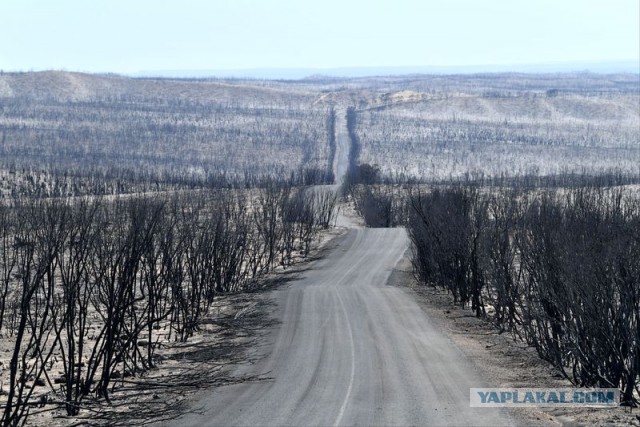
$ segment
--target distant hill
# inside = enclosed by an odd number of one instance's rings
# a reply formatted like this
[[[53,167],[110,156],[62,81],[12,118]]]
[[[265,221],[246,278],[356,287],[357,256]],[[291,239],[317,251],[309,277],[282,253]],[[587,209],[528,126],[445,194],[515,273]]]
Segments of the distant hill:
[[[353,67],[331,68],[266,68],[244,69],[214,70],[151,70],[138,72],[133,76],[140,77],[198,78],[205,77],[271,79],[302,79],[312,77],[358,77],[412,75],[419,74],[460,74],[516,72],[521,73],[558,73],[587,71],[594,73],[640,73],[640,62],[636,60],[622,60],[620,61],[593,61],[529,64],[502,65],[448,66],[405,66],[383,67]]]
[[[295,85],[268,85],[255,82],[203,79],[158,79],[48,71],[0,74],[0,170],[33,169],[48,171],[59,170],[71,175],[88,177],[109,175],[124,179],[131,176],[151,182],[173,182],[197,179],[201,181],[228,179],[236,181],[266,175],[285,178],[297,173],[309,182],[325,182],[330,170],[330,110],[324,105],[314,105],[317,94],[302,91]],[[5,185],[14,182],[5,178]],[[3,178],[0,172],[0,191]]]
[[[248,82],[210,79],[183,79],[169,78],[135,78],[114,74],[93,74],[59,71],[0,73],[0,97],[10,97],[40,99],[56,99],[62,101],[94,100],[98,98],[110,97],[167,99],[178,100],[183,99],[192,102],[241,102],[258,97],[278,100],[284,97],[288,102],[298,97],[295,88],[288,88],[284,90]]]
[[[0,171],[18,168],[65,171],[80,176],[139,176],[148,182],[207,181],[222,176],[240,180],[256,175],[285,177],[304,171],[306,182],[329,181],[334,157],[336,116],[353,107],[353,124],[357,137],[359,162],[379,165],[382,172],[438,179],[473,172],[494,176],[536,173],[549,175],[565,171],[597,171],[615,169],[637,174],[640,161],[640,124],[638,116],[640,81],[637,73],[596,73],[592,72],[425,74],[348,78],[328,77],[326,69],[302,79],[291,80],[153,77],[131,77],[107,74],[99,75],[55,71],[0,74]],[[383,75],[396,69],[381,69]]]

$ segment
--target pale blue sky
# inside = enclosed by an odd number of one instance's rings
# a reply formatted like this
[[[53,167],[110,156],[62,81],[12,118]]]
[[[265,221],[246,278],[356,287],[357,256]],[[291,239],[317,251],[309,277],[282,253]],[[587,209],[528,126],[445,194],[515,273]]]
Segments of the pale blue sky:
[[[0,70],[63,69],[78,71],[132,73],[144,70],[202,70],[268,68],[319,68],[385,66],[449,66],[499,64],[522,64],[585,61],[637,60],[640,55],[639,0],[317,0],[313,2],[302,0],[0,0]]]

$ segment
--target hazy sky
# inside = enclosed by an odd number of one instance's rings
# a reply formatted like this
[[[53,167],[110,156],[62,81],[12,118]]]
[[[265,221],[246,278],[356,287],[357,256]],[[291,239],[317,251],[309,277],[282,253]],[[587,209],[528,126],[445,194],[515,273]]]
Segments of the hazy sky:
[[[199,70],[265,68],[320,68],[378,66],[445,66],[623,60],[637,59],[640,55],[639,0],[260,0],[0,0],[0,70],[61,69],[96,72],[133,73],[144,70]]]

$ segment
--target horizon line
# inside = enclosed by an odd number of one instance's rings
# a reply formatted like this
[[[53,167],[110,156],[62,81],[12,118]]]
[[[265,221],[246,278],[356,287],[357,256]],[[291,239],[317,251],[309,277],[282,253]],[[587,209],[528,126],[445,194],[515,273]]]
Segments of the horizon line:
[[[400,65],[308,67],[279,67],[273,66],[241,68],[202,68],[198,69],[188,68],[145,70],[130,72],[108,71],[87,71],[78,69],[56,68],[45,68],[22,70],[10,70],[0,69],[0,73],[63,72],[99,75],[116,75],[135,78],[202,78],[293,79],[300,80],[315,77],[333,78],[386,77],[413,75],[436,75],[512,73],[537,74],[565,74],[574,73],[615,74],[619,73],[640,74],[640,58],[632,59],[598,60],[559,61],[502,64],[448,65]]]

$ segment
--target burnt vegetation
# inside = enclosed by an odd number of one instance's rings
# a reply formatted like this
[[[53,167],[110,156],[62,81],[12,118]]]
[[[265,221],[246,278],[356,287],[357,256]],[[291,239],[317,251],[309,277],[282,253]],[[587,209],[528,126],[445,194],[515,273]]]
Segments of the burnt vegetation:
[[[404,91],[393,92],[380,97],[376,103],[356,110],[352,132],[357,138],[359,163],[378,164],[384,176],[412,178],[430,182],[464,179],[467,175],[475,179],[510,177],[613,173],[638,176],[640,160],[638,107],[640,99],[637,76],[540,76],[536,79],[515,75],[483,76],[437,78],[432,88],[426,89],[428,80],[405,83]],[[441,84],[451,84],[449,90],[438,90]],[[505,87],[510,80],[515,84],[509,88]]]
[[[0,87],[9,88],[4,94],[0,89],[0,196],[8,197],[20,195],[51,197],[142,192],[187,188],[209,188],[255,186],[266,176],[277,179],[292,179],[302,185],[332,183],[331,163],[335,148],[332,109],[325,105],[314,105],[310,95],[235,82],[163,80],[139,80],[126,78],[50,72],[40,73],[5,74],[0,77]]]
[[[517,338],[534,347],[542,358],[550,362],[567,378],[578,386],[621,388],[623,405],[637,405],[640,380],[640,205],[637,195],[621,189],[591,187],[530,191],[514,188],[491,188],[460,184],[428,190],[412,188],[407,197],[411,212],[407,227],[413,246],[413,263],[415,275],[422,284],[444,288],[452,295],[454,303],[469,307],[477,316],[489,318],[501,331],[509,331]]]
[[[265,274],[280,266],[287,267],[298,257],[305,257],[317,232],[332,225],[336,197],[331,193],[295,188],[283,182],[266,181],[261,189],[252,191],[204,190],[163,195],[126,197],[109,200],[99,197],[84,199],[21,199],[0,207],[0,269],[2,276],[0,291],[0,335],[14,342],[8,369],[8,381],[2,385],[3,403],[2,424],[13,425],[23,422],[33,408],[47,405],[65,408],[67,415],[76,415],[97,400],[109,400],[110,394],[122,378],[138,376],[156,365],[155,350],[168,342],[185,342],[198,330],[216,297],[222,294],[251,290]],[[50,367],[62,362],[62,373],[58,376]]]
[[[370,227],[406,227],[411,238],[413,269],[420,284],[447,289],[454,301],[531,346],[577,386],[620,387],[624,404],[638,405],[640,376],[640,207],[635,186],[640,182],[639,84],[636,75],[516,75],[428,76],[279,81],[137,79],[52,72],[0,74],[0,337],[11,345],[0,371],[1,425],[20,425],[36,412],[56,409],[71,417],[99,409],[127,382],[140,381],[161,362],[157,351],[170,343],[185,343],[201,329],[218,297],[258,289],[271,271],[285,269],[309,254],[317,234],[333,225],[338,201],[336,194],[317,185],[334,183],[333,168],[337,155],[337,111],[346,111],[346,128],[351,144],[342,193]]]

